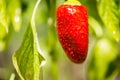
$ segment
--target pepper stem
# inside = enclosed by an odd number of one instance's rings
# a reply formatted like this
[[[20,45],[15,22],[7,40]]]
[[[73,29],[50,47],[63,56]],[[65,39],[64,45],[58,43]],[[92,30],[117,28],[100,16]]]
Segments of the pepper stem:
[[[81,5],[81,3],[77,0],[67,0],[64,4],[76,5]]]

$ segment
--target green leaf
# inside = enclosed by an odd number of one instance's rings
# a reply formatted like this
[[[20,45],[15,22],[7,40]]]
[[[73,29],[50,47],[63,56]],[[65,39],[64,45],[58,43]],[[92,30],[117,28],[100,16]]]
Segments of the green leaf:
[[[120,20],[120,0],[119,0],[118,4],[119,3],[118,5],[119,7],[119,20]],[[120,23],[120,21],[118,22]],[[119,26],[120,26],[120,25],[119,24]]]
[[[108,76],[106,78],[106,73],[108,70],[107,69],[109,68],[109,64],[116,59],[118,55],[118,51],[117,44],[113,42],[108,38],[104,37],[100,39],[99,39],[95,45],[92,53],[93,55],[92,59],[93,57],[94,59],[92,61],[94,60],[94,66],[91,62],[90,65],[94,67],[89,68],[90,70],[89,71],[93,74],[88,74],[93,76],[91,77],[90,75],[90,78],[94,78],[89,80],[115,80],[112,78],[116,78],[114,76],[116,76],[116,74],[111,75],[113,76]]]
[[[0,0],[0,39],[2,39],[7,35],[8,31],[8,19],[6,9],[6,4],[4,0]]]
[[[15,67],[15,68],[17,71],[19,75],[22,80],[39,80],[39,78],[40,76],[39,77],[40,71],[40,66],[41,68],[44,61],[45,60],[41,54],[43,53],[41,52],[40,51],[38,45],[37,35],[36,34],[35,27],[31,26],[31,23],[28,28],[24,37],[23,43],[22,43],[21,47],[17,50],[13,56],[13,63]]]
[[[103,35],[103,31],[100,24],[97,20],[90,16],[89,15],[88,23],[89,21],[89,26],[93,29],[97,37],[101,37]]]
[[[15,31],[19,31],[21,26],[22,19],[20,18],[22,18],[21,14],[22,14],[21,8],[21,4],[20,0],[10,0],[8,4],[8,8],[11,20],[13,26]]]
[[[116,41],[119,41],[119,12],[117,4],[116,5],[115,0],[97,0],[97,5],[99,14],[103,22],[108,30],[112,36]]]

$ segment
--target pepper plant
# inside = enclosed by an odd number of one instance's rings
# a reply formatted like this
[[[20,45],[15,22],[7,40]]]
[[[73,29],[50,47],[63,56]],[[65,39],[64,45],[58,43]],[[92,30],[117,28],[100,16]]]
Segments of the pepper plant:
[[[120,0],[0,0],[0,80],[119,80],[120,72],[120,14]],[[83,10],[74,9],[69,7],[65,8],[68,3],[70,7],[71,6],[80,5],[84,5],[86,8],[86,12]],[[59,6],[63,6],[65,10],[61,13],[57,13]],[[80,17],[81,15],[85,17],[86,23],[78,22],[84,20],[83,17]],[[84,44],[89,45],[85,47],[85,51],[82,51]],[[69,9],[70,14],[65,13],[66,9]],[[73,51],[76,57],[69,55]],[[63,37],[61,36],[67,32],[68,34]],[[85,58],[82,54],[82,52],[85,52]],[[73,12],[75,11],[79,11],[75,14]],[[83,14],[87,13],[87,17]],[[87,30],[88,32],[81,34]],[[72,16],[77,15],[77,18]],[[84,30],[84,25],[87,25]],[[81,38],[80,34],[84,35]],[[84,34],[88,35],[86,38]],[[61,25],[63,26],[61,31]],[[68,18],[69,14],[71,17]],[[88,26],[87,23],[87,18],[88,20]],[[80,27],[77,31],[75,30]],[[69,25],[68,29],[66,27]],[[69,52],[69,47],[71,48]],[[81,54],[82,56],[84,58],[81,58]],[[67,42],[66,44],[63,42]],[[83,62],[78,62],[81,61]]]

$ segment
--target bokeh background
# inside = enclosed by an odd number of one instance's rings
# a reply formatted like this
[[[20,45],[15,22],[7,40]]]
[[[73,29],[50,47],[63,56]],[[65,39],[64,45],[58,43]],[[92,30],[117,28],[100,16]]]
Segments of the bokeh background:
[[[42,67],[41,76],[44,80],[120,80],[120,40],[119,42],[120,36],[120,0],[79,0],[81,3],[85,5],[88,9],[89,34],[89,45],[87,58],[85,62],[81,64],[77,64],[73,63],[68,59],[61,46],[58,40],[56,29],[56,17],[55,13],[58,6],[65,2],[67,0],[41,0],[41,1],[37,10],[35,21],[36,23],[36,27],[38,35],[38,38],[40,47],[44,54],[46,60],[46,64]],[[26,30],[29,25],[32,15],[35,4],[37,0],[0,0],[0,80],[20,80],[20,78],[17,73],[13,66],[12,59],[12,55],[20,46],[24,36]]]

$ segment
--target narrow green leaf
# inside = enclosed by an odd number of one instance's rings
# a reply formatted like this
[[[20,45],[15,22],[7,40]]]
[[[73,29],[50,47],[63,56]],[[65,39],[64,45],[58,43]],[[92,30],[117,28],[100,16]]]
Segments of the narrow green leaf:
[[[6,9],[6,5],[5,0],[0,0],[0,39],[2,39],[7,35],[8,31],[8,21]]]
[[[101,37],[103,35],[103,31],[99,22],[92,17],[90,15],[88,21],[90,26],[94,31],[97,37]]]
[[[34,28],[30,25],[27,30],[25,35],[24,38],[23,42],[21,46],[15,53],[13,56],[13,63],[18,73],[22,80],[39,80],[40,68],[42,65],[41,66],[42,62],[46,59],[43,58],[41,54],[42,52],[39,51],[38,42],[37,44],[38,40],[37,42],[37,36],[34,34],[36,34],[35,29],[32,29]]]
[[[117,4],[116,5],[115,0],[97,0],[97,5],[99,14],[103,22],[110,33],[111,33],[113,38],[117,41],[119,41],[119,12]]]
[[[20,18],[22,18],[21,13],[22,13],[21,10],[21,4],[20,0],[10,0],[8,4],[8,8],[11,20],[12,23],[15,30],[15,31],[19,31],[21,26],[22,19]]]

